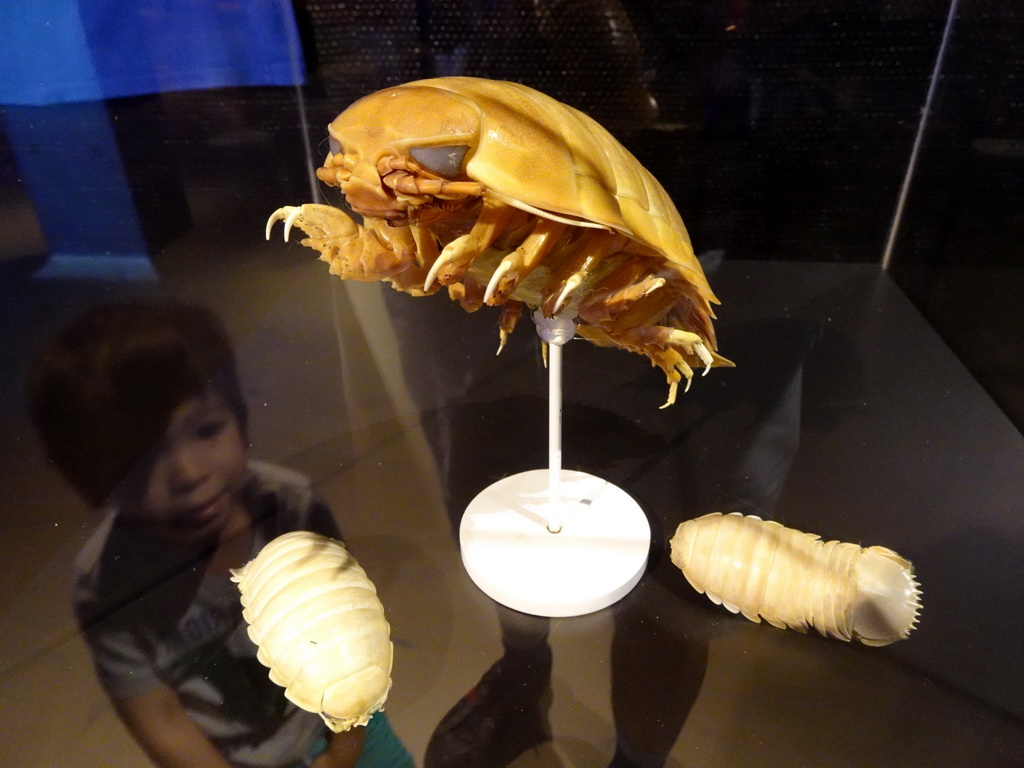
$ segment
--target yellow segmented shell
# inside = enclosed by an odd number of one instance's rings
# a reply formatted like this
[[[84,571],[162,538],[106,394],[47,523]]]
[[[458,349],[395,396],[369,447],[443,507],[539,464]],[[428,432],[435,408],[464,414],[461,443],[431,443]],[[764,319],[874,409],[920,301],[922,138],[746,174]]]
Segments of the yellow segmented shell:
[[[919,584],[914,580],[912,564],[884,546],[865,547],[838,541],[822,542],[817,535],[803,532],[750,515],[713,513],[680,524],[670,542],[672,560],[692,586],[716,603],[757,623],[763,619],[774,626],[805,632],[809,626],[824,635],[847,641],[854,639],[868,645],[881,646],[906,638],[915,626],[921,609]]]
[[[480,145],[466,166],[469,177],[535,207],[601,224],[645,244],[700,276],[699,287],[708,296],[712,295],[696,260],[682,218],[663,186],[605,128],[585,114],[542,93],[517,83],[465,77],[451,77],[413,82],[410,86],[432,87],[468,98],[481,115]],[[517,147],[519,152],[510,152],[508,147]]]
[[[612,134],[589,116],[545,94],[517,83],[469,77],[443,77],[410,82],[368,95],[348,108],[330,126],[331,135],[340,139],[346,147],[373,147],[376,154],[402,153],[433,135],[471,145],[464,170],[469,178],[483,184],[501,200],[605,227],[641,244],[684,269],[691,284],[707,302],[717,303],[695,254],[680,214],[664,187]]]
[[[232,578],[238,585],[249,636],[259,647],[258,660],[270,669],[270,680],[284,687],[286,696],[300,708],[319,714],[335,733],[368,722],[371,715],[382,708],[391,686],[393,652],[388,625],[373,583],[342,543],[312,532],[300,531],[282,535],[270,542],[245,567],[232,571]]]

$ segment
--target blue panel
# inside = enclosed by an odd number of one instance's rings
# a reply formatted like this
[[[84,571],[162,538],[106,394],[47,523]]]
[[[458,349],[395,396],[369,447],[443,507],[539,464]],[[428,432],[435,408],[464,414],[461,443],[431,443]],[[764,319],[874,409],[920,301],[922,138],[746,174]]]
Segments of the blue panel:
[[[253,85],[291,85],[303,80],[300,44],[291,4],[280,0],[211,3],[201,0],[117,2],[113,0],[34,0],[20,4],[17,11],[0,10],[0,38],[6,42],[0,49],[0,103],[38,105],[130,96],[167,91]]]

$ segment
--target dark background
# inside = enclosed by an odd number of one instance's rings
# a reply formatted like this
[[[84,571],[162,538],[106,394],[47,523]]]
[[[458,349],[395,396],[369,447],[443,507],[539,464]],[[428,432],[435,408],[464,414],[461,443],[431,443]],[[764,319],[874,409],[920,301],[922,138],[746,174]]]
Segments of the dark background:
[[[158,269],[161,249],[188,226],[189,201],[210,194],[232,203],[234,216],[268,209],[261,190],[272,190],[272,204],[307,193],[303,133],[320,160],[325,125],[352,100],[375,89],[421,77],[458,73],[522,81],[584,110],[611,128],[668,189],[683,215],[698,253],[720,249],[726,258],[843,262],[881,262],[950,8],[946,2],[678,2],[578,0],[462,2],[349,0],[295,3],[308,75],[300,91],[305,106],[305,130],[296,111],[297,91],[289,88],[247,88],[160,94],[107,101],[142,226]],[[959,1],[892,256],[891,275],[1017,425],[1024,424],[1022,331],[1020,245],[1024,231],[1024,12],[995,0]],[[0,134],[0,197],[7,231],[0,244],[5,272],[24,273],[24,257],[39,256],[47,248],[35,225],[9,143]],[[74,119],[75,104],[42,108],[53,120]],[[37,152],[81,151],[69,134],[67,146],[39,146]]]

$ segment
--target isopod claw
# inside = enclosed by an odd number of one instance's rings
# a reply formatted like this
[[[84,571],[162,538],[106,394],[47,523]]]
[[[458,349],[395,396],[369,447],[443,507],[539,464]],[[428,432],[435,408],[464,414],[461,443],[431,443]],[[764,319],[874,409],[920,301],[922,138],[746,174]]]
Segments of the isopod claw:
[[[491,277],[484,294],[484,304],[491,304],[502,278],[512,270],[514,266],[514,260],[510,257],[506,257],[499,265]]]
[[[437,280],[439,272],[447,265],[456,261],[462,246],[470,239],[468,234],[460,237],[448,244],[442,251],[430,268],[425,279],[423,288],[424,292],[429,292],[431,288]]]
[[[265,231],[266,240],[268,241],[271,239],[272,231],[274,224],[285,217],[287,208],[279,208],[270,215],[267,221]]]
[[[293,227],[300,217],[302,213],[301,208],[295,207],[289,214],[285,220],[284,225],[283,238],[285,242],[288,242],[290,238],[290,233]]]
[[[556,300],[551,311],[552,316],[559,314],[566,304],[567,301],[579,287],[583,282],[583,278],[578,274],[573,274],[567,279],[563,288]]]
[[[663,287],[668,282],[663,278],[659,277],[650,281],[645,289],[644,294],[646,296]]]
[[[291,229],[299,220],[303,214],[301,206],[285,206],[274,211],[268,219],[265,232],[266,239],[270,240],[274,224],[279,221],[284,221],[283,238],[285,242],[289,242]]]
[[[705,377],[710,370],[714,359],[703,343],[698,341],[693,346],[694,351],[697,355],[704,363],[705,367],[702,375]]]
[[[666,401],[660,407],[661,410],[669,407],[675,403],[678,387],[678,380],[672,380],[669,384],[669,392]],[[689,386],[689,380],[686,385]]]

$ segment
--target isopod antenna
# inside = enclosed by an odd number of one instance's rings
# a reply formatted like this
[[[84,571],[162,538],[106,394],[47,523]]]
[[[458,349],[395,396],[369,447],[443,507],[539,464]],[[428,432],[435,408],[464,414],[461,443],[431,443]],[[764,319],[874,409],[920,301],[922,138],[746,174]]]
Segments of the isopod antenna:
[[[562,348],[575,336],[575,319],[564,315],[547,318],[538,310],[533,315],[539,337],[546,346],[548,377],[548,467],[507,476],[481,491],[467,507],[460,526],[460,544],[464,567],[477,586],[493,599],[513,609],[540,616],[563,617],[591,613],[613,604],[631,591],[645,571],[650,544],[650,526],[640,506],[621,489],[603,479],[584,472],[562,469]]]

